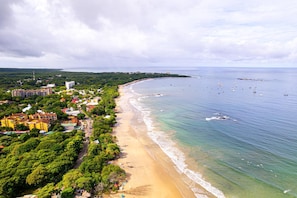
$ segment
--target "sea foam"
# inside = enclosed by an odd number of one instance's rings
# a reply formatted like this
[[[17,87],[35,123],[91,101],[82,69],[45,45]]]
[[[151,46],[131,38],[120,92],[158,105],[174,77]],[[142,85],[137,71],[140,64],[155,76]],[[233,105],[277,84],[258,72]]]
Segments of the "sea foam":
[[[151,109],[143,107],[140,102],[142,99],[149,97],[136,93],[133,89],[131,84],[130,89],[131,93],[133,93],[134,97],[130,99],[130,103],[141,113],[142,117],[141,119],[143,120],[147,128],[149,137],[153,140],[172,161],[175,165],[176,170],[181,174],[184,174],[190,179],[197,184],[201,186],[210,193],[216,197],[221,198],[225,197],[223,193],[218,189],[213,186],[208,182],[203,179],[202,175],[188,168],[185,157],[184,153],[179,149],[177,147],[175,142],[169,138],[169,135],[164,132],[157,129],[154,124],[153,120],[151,116]],[[205,197],[205,195],[201,195],[197,189],[194,186],[191,190],[193,191],[196,197]]]

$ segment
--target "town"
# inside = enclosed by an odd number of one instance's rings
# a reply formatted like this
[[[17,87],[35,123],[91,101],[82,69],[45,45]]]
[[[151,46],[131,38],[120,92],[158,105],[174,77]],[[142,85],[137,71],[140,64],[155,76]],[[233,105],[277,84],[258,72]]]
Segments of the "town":
[[[38,70],[24,69],[0,69],[0,118],[1,122],[0,133],[0,197],[36,197],[40,198],[59,197],[100,197],[104,194],[116,191],[126,183],[127,176],[124,170],[113,162],[120,156],[121,151],[112,132],[116,121],[116,106],[115,99],[119,96],[118,89],[119,85],[142,79],[164,77],[185,77],[171,74],[145,73],[85,73],[65,72],[58,70],[50,70],[42,69]]]
[[[59,101],[62,105],[60,105],[58,111],[61,111],[59,117],[60,122],[57,123],[64,128],[65,131],[70,131],[74,129],[83,129],[85,123],[81,120],[94,109],[100,100],[100,97],[96,95],[94,91],[89,91],[87,95],[85,90],[80,90],[78,91],[72,88],[76,83],[73,81],[66,82],[65,83],[65,90],[53,93],[52,88],[54,88],[56,84],[50,84],[45,87],[38,89],[31,90],[19,89],[14,89],[11,91],[12,97],[19,97],[23,99],[34,96],[48,96],[53,94],[57,94],[61,97]],[[38,129],[41,133],[52,132],[49,130],[57,129],[57,127],[55,128],[58,118],[57,113],[53,112],[46,112],[37,108],[39,108],[38,103],[33,104],[20,104],[21,105],[28,105],[24,108],[23,108],[21,113],[13,113],[8,116],[4,116],[1,120],[1,133],[7,134],[10,133],[25,133],[29,131],[27,130]],[[32,105],[33,105],[35,109],[39,109],[36,112],[32,111],[29,114],[25,113],[32,109]],[[7,100],[5,101],[0,101],[0,104],[12,103]],[[67,103],[70,107],[68,109],[66,106]],[[97,93],[100,93],[100,90],[97,90]]]

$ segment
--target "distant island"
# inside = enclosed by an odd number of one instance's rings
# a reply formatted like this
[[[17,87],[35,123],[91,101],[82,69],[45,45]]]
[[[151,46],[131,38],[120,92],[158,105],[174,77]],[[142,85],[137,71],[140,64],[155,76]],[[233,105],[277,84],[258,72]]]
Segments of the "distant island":
[[[237,80],[241,80],[250,81],[265,81],[263,79],[259,79],[249,78],[237,78]]]
[[[5,69],[0,69],[0,118],[1,122],[0,131],[0,197],[15,197],[30,194],[45,198],[54,195],[65,197],[72,197],[76,195],[88,197],[118,190],[126,179],[126,172],[112,161],[120,157],[120,149],[116,142],[116,138],[111,133],[116,122],[115,100],[119,95],[118,86],[127,83],[142,79],[166,77],[187,77],[187,76],[165,73],[103,73],[69,72],[53,69]]]

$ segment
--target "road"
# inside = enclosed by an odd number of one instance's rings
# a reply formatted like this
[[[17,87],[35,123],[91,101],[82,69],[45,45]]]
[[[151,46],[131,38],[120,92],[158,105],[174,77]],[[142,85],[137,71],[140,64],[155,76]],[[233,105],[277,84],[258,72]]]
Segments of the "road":
[[[84,128],[85,136],[83,144],[83,147],[81,151],[78,156],[78,158],[75,164],[74,168],[77,169],[79,167],[83,160],[83,157],[87,154],[88,148],[88,144],[89,146],[90,141],[89,139],[92,133],[92,129],[93,123],[92,119],[88,118],[85,120],[86,124]]]

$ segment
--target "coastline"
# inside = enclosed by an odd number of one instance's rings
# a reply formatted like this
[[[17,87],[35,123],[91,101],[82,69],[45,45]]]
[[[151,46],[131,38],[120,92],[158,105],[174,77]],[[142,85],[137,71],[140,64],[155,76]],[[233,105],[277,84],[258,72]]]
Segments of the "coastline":
[[[182,180],[182,175],[178,173],[174,167],[174,165],[166,154],[148,137],[145,123],[139,119],[137,110],[130,104],[129,99],[131,98],[131,94],[127,90],[128,86],[134,83],[129,83],[119,87],[120,97],[116,99],[117,107],[117,125],[114,129],[114,134],[117,138],[118,144],[122,150],[122,157],[117,160],[117,164],[123,168],[126,172],[128,177],[127,183],[120,194],[124,194],[126,198],[129,197],[143,197],[141,198],[166,197],[174,198],[185,197],[190,198],[195,196],[188,185]]]

